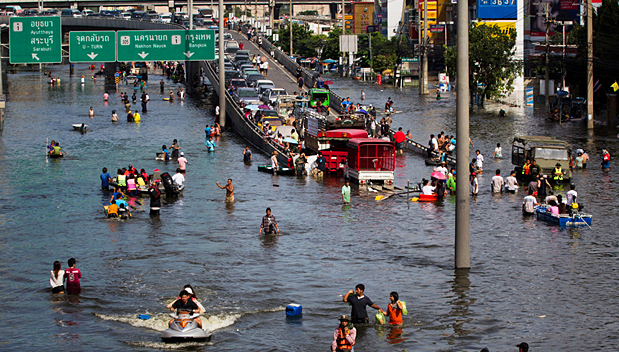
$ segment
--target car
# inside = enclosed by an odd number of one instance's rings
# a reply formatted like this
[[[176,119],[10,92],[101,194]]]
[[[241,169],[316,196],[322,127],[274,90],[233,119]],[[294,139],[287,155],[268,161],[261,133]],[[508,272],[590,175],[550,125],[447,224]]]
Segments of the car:
[[[43,11],[39,14],[42,16],[58,16],[60,15],[60,11],[57,9],[48,9]]]
[[[262,96],[264,95],[265,91],[269,90],[276,87],[273,85],[267,85],[263,84],[262,86],[256,87],[256,89],[262,101]]]
[[[240,88],[235,90],[233,94],[233,98],[238,104],[242,106],[250,104],[259,104],[260,102],[258,95],[253,88]]]
[[[235,62],[235,65],[240,71],[242,66],[250,65],[253,66],[249,60],[241,60],[237,62]]]
[[[91,10],[87,9],[83,9],[85,10],[81,10],[83,11],[81,12],[83,17],[87,17],[93,14],[95,14],[95,12]]]
[[[242,73],[244,69],[255,69],[255,67],[250,63],[245,63],[241,64],[238,64],[238,71],[239,69]]]
[[[14,12],[10,11],[2,11],[4,12],[0,12],[0,16],[10,17],[17,16]]]
[[[256,69],[247,69],[243,74],[244,79],[246,79],[247,80],[250,75],[261,75],[260,72]]]
[[[164,13],[163,12],[160,16],[161,18],[161,22],[166,23],[171,23],[172,21],[172,14],[168,12]]]
[[[232,54],[236,54],[239,49],[240,49],[238,43],[235,41],[226,41],[224,47],[225,51]]]
[[[231,63],[224,63],[224,69],[227,70],[235,70],[234,67]]]
[[[244,88],[247,87],[247,82],[243,79],[236,78],[228,81],[227,86],[228,90],[229,89],[233,87],[236,89],[240,88]]]
[[[231,34],[229,33],[224,33],[224,41],[228,41],[233,40],[233,38]],[[207,27],[210,26],[210,24],[207,26],[206,20],[205,22],[205,26]]]
[[[275,87],[274,82],[270,80],[267,80],[263,78],[264,79],[257,80],[255,84],[255,88],[258,89],[263,86],[268,86]]]
[[[261,97],[261,100],[266,104],[276,105],[279,100],[279,96],[284,95],[288,95],[284,88],[270,88],[266,90],[265,90]]]
[[[249,51],[250,50],[239,50],[237,53],[237,55],[243,55],[249,57],[251,55]]]
[[[144,18],[143,20],[146,21],[154,22],[159,23],[163,23],[161,15],[156,13],[154,14],[148,13]]]
[[[83,17],[81,13],[81,12],[76,9],[63,9],[61,12],[61,16],[64,17],[70,17],[79,18]]]
[[[99,11],[99,17],[116,17],[116,12],[114,11],[109,10]]]
[[[38,10],[34,9],[24,9],[19,15],[19,16],[28,17],[37,16],[39,15]]]
[[[555,137],[541,136],[517,136],[513,138],[512,147],[512,164],[515,165],[516,177],[522,182],[528,182],[527,177],[524,173],[522,168],[527,159],[535,160],[540,169],[540,174],[544,174],[549,175],[549,181],[555,183],[565,182],[569,183],[572,178],[572,171],[569,167],[569,157],[572,151],[572,147],[568,142],[556,139]],[[561,169],[563,176],[561,180],[553,181],[554,169],[557,163],[561,165]]]
[[[148,15],[147,12],[143,11],[134,11],[131,15],[131,19],[140,21],[146,19],[144,18]]]
[[[265,79],[264,78],[264,76],[260,74],[251,74],[247,76],[246,80],[248,83],[250,87],[255,87],[255,85],[256,81]]]
[[[132,19],[131,18],[131,13],[129,12],[122,12],[120,15],[120,17],[126,20]]]
[[[224,76],[226,81],[227,80],[234,78],[243,78],[239,71],[233,70],[235,71],[225,71]]]

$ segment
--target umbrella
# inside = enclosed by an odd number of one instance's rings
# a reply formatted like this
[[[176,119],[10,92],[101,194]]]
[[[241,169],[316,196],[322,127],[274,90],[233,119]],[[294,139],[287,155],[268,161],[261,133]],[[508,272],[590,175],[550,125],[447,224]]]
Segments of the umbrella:
[[[262,104],[264,105],[260,105],[259,104],[258,109],[270,109],[270,107],[266,105]]]
[[[430,175],[438,180],[445,180],[447,178],[445,174],[441,172],[437,171],[434,172]]]
[[[245,109],[252,110],[256,110],[260,109],[260,106],[256,105],[248,105],[243,108]]]
[[[323,82],[325,85],[330,85],[334,84],[334,82],[330,80],[327,80]]]
[[[335,63],[338,61],[331,59],[326,59],[321,61],[324,63],[331,64],[333,63]]]
[[[268,61],[267,57],[263,56],[262,55],[260,59],[263,63],[264,62]]]
[[[283,142],[287,142],[291,144],[298,144],[298,141],[294,140],[296,139],[290,138],[285,138],[284,137]]]
[[[390,69],[387,69],[382,72],[383,75],[391,74],[394,72]]]

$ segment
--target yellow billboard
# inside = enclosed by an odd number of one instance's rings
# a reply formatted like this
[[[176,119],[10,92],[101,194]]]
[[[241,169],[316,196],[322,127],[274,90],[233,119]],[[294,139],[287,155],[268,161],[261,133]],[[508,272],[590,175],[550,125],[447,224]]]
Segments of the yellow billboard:
[[[508,32],[510,28],[515,30],[515,22],[513,21],[480,21],[476,23],[479,25],[484,24],[488,26],[491,26],[495,25],[499,27],[501,31],[501,32],[506,33]]]
[[[354,28],[354,34],[367,33],[367,26],[373,25],[374,3],[372,2],[353,2]]]

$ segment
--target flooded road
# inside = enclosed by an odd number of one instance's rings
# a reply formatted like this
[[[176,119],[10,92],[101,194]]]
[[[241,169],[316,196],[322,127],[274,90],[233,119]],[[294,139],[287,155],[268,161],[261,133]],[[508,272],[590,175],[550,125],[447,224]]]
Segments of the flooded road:
[[[599,148],[607,148],[614,157],[619,151],[616,131],[597,130],[590,136],[581,124],[552,124],[522,110],[507,109],[507,118],[498,118],[498,104],[471,113],[471,139],[486,158],[478,196],[471,199],[471,271],[453,271],[454,197],[437,204],[412,203],[400,196],[376,203],[371,196],[353,186],[352,206],[341,206],[342,178],[327,178],[323,181],[257,173],[257,165],[267,163],[267,157],[255,152],[252,167],[241,163],[245,142],[231,131],[218,140],[215,153],[205,152],[203,127],[214,122],[211,107],[191,97],[185,102],[164,102],[157,86],[161,76],[151,74],[149,111],[139,124],[127,123],[117,94],[105,105],[101,95],[116,88],[88,80],[84,86],[79,84],[80,74],[90,75],[85,65],[76,65],[76,74],[69,76],[67,66],[53,66],[53,75],[62,78],[59,85],[49,85],[40,71],[21,71],[9,75],[5,128],[0,138],[0,294],[4,320],[2,348],[33,351],[45,349],[135,351],[174,349],[192,351],[326,351],[339,315],[351,312],[340,296],[361,282],[366,286],[366,295],[385,310],[392,290],[409,306],[401,330],[372,325],[360,328],[354,351],[477,351],[486,346],[492,351],[511,351],[524,340],[535,350],[616,350],[619,308],[616,294],[619,247],[614,221],[618,212],[616,170],[603,174],[598,168]],[[574,172],[580,201],[593,216],[593,229],[560,229],[521,215],[522,194],[490,195],[491,170],[500,169],[505,177],[512,167],[509,157],[511,139],[518,134],[553,135],[586,150],[592,158],[588,169]],[[103,166],[111,171],[128,166],[174,172],[176,164],[154,161],[155,153],[176,138],[189,160],[185,195],[164,204],[159,218],[148,217],[148,200],[136,204],[130,221],[107,220],[102,209],[110,195],[100,191],[99,175]],[[332,78],[335,92],[356,101],[364,88],[368,102],[382,107],[388,96],[396,102],[393,126],[411,130],[415,140],[425,144],[430,133],[455,133],[455,97],[446,93],[439,102],[432,96],[420,97],[414,88],[400,90]],[[165,346],[158,338],[169,320],[164,305],[190,282],[207,311],[203,320],[213,331],[212,343]],[[82,272],[82,294],[76,297],[50,295],[48,282],[53,260],[65,262],[73,256]],[[407,154],[397,159],[396,184],[416,183],[432,171],[419,156]],[[271,207],[282,232],[280,237],[257,237],[265,207]],[[44,157],[46,139],[56,139],[69,154],[61,161]],[[232,177],[237,201],[232,205],[224,204],[225,192],[214,184]],[[291,302],[303,305],[303,319],[286,321],[284,307]],[[493,161],[491,155],[496,143],[501,143],[505,159]],[[90,131],[83,135],[71,129],[71,123],[88,123]],[[119,110],[120,122],[111,124],[111,109]],[[96,112],[94,120],[86,116],[90,105]],[[150,314],[150,320],[140,320],[137,314]],[[177,87],[166,80],[166,92]],[[120,91],[129,91],[133,88],[121,85]]]

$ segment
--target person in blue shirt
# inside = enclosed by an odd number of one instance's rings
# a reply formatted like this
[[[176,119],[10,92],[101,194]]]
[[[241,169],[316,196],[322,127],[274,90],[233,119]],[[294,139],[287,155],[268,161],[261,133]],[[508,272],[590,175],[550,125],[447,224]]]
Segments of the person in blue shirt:
[[[104,167],[102,170],[102,174],[100,176],[101,180],[101,184],[102,190],[109,190],[109,183],[111,180],[111,176],[108,172],[107,168]]]
[[[170,159],[170,155],[169,150],[168,150],[166,145],[163,145],[162,148],[162,150],[164,154],[164,159],[165,161],[169,161]]]
[[[122,206],[120,205],[124,205],[125,208],[128,208],[128,204],[123,198],[122,194],[117,194],[116,197],[115,201],[119,208]]]
[[[211,127],[210,129],[209,125],[206,125],[205,132],[207,141],[208,139],[211,135]]]
[[[213,138],[209,136],[207,141],[206,143],[206,147],[207,147],[209,152],[213,152],[215,147],[215,142],[211,139]]]

